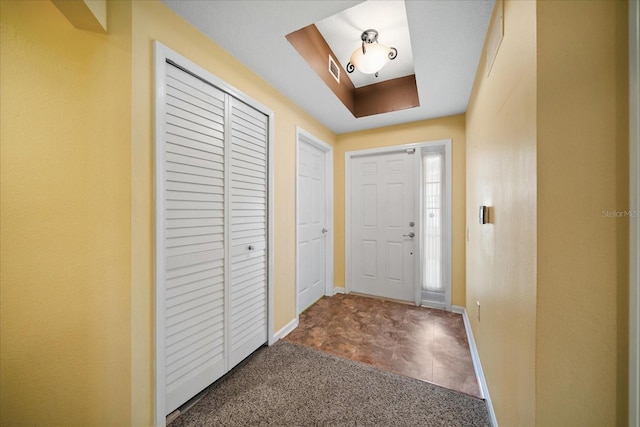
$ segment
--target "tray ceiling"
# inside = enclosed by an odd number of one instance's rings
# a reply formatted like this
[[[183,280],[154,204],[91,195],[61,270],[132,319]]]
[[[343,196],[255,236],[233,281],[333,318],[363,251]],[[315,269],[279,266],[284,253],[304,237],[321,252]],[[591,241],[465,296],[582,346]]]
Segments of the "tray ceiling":
[[[392,1],[404,5],[420,102],[419,107],[372,116],[355,118],[289,43],[285,37],[289,33],[337,14],[355,6],[364,7],[359,1],[271,0],[259,1],[249,0],[213,1],[191,0],[163,0],[165,4],[201,31],[254,72],[259,75],[299,106],[337,134],[463,113],[466,109],[495,0],[464,0]],[[398,57],[404,52],[392,38],[393,31],[385,32],[385,28],[392,28],[395,23],[390,20],[366,26],[380,31],[380,42],[398,48]],[[355,28],[364,24],[355,22],[349,36],[336,34],[335,39],[356,37],[355,44],[363,29]],[[381,72],[381,77],[389,70],[395,61],[391,61]],[[344,50],[354,51],[350,46]]]

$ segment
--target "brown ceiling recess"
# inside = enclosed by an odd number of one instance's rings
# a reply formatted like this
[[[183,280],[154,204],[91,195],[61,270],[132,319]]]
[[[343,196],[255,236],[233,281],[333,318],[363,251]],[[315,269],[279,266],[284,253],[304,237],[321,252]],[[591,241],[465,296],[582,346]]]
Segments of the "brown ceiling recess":
[[[355,117],[361,117],[406,109],[420,106],[419,102],[415,74],[403,77],[393,79],[370,85],[357,88],[355,94],[356,106]]]
[[[362,117],[416,107],[420,105],[418,97],[415,75],[406,76],[358,88],[355,88],[348,75],[314,24],[313,24],[286,35],[287,39],[298,52],[355,117]],[[340,67],[340,82],[338,83],[331,74],[328,67],[329,55]]]

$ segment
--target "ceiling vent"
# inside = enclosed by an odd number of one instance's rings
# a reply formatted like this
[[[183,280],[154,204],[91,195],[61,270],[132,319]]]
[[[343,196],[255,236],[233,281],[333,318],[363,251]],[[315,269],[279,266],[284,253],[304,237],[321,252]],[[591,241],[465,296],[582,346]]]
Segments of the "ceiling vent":
[[[329,57],[328,69],[330,73],[339,84],[340,82],[340,68],[330,54]]]

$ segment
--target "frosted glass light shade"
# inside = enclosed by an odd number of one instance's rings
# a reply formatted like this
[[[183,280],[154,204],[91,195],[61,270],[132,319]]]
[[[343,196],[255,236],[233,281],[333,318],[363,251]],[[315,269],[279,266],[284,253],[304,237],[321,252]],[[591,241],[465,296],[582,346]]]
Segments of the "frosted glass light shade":
[[[384,67],[389,60],[390,48],[381,44],[375,43],[365,45],[366,52],[364,55],[361,48],[356,49],[350,57],[350,62],[361,72],[367,74],[374,74]]]

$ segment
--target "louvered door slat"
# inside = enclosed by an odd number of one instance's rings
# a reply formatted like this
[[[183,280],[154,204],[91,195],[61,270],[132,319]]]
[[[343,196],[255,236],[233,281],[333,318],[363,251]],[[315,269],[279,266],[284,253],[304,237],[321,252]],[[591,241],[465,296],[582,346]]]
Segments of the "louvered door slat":
[[[164,204],[165,305],[165,362],[166,412],[171,412],[225,373],[224,340],[225,329],[224,316],[225,293],[224,274],[224,155],[225,97],[224,93],[170,64],[166,64],[164,157],[165,161]]]
[[[251,151],[264,155],[266,154],[266,147],[260,143],[259,139],[250,137],[247,135],[237,135],[232,138],[232,143],[237,146],[245,149]]]
[[[266,160],[263,152],[258,151],[243,147],[243,146],[236,144],[234,147],[234,151],[241,154],[255,159],[260,161],[262,163],[260,164],[265,164]]]
[[[167,151],[178,155],[194,157],[200,159],[220,163],[224,163],[223,150],[219,147],[205,144],[201,145],[196,145],[199,143],[192,140],[174,142],[173,140],[167,138]]]
[[[185,218],[167,219],[167,230],[171,230],[175,228],[186,228],[208,226],[223,226],[223,218],[210,217],[206,216],[205,217],[193,218]]]
[[[224,146],[224,134],[221,132],[214,133],[213,135],[204,135],[187,128],[183,128],[169,124],[166,125],[166,137],[168,141],[176,143],[184,143],[193,144],[193,148],[199,148],[203,145],[207,146],[220,147]]]
[[[196,210],[176,209],[171,210],[166,210],[166,219],[172,221],[178,221],[196,219],[219,218],[223,218],[223,212],[218,210]],[[169,225],[168,228],[172,228]]]
[[[192,281],[201,279],[207,277],[214,277],[218,272],[223,271],[223,260],[211,261],[207,258],[199,262],[196,260],[192,261],[171,269],[166,275],[165,278],[167,282],[167,291],[171,290],[173,281],[185,280],[182,284],[186,283],[190,280]]]
[[[234,180],[244,182],[256,182],[263,181],[265,175],[264,171],[256,171],[252,169],[248,169],[244,166],[240,165],[236,165],[232,163],[231,166],[231,174],[234,175]]]
[[[248,281],[247,281],[240,286],[234,291],[233,298],[239,299],[240,298],[250,298],[253,296],[263,293],[263,289],[255,287],[257,283],[259,278],[257,277],[253,279]]]
[[[240,101],[231,99],[231,140],[229,160],[230,170],[230,192],[231,224],[237,224],[230,228],[231,263],[230,268],[231,283],[230,308],[230,363],[235,364],[242,360],[267,340],[267,280],[266,257],[264,251],[267,235],[266,211],[267,195],[267,164],[266,151],[268,122],[267,117]]]
[[[264,217],[248,217],[250,218],[243,217],[245,218],[240,219],[246,219],[249,221],[245,223],[239,223],[235,222],[231,226],[231,231],[243,231],[255,229],[263,229],[262,224],[258,221],[264,221]]]

